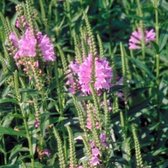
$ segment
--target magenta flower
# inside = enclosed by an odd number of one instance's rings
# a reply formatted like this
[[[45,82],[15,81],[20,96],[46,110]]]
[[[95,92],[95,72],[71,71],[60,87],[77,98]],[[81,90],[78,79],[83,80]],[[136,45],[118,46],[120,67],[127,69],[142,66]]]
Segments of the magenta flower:
[[[106,134],[105,133],[101,133],[100,135],[100,139],[101,143],[104,147],[108,147]]]
[[[49,149],[44,149],[42,153],[43,153],[43,155],[48,157],[52,154],[51,153]]]
[[[92,156],[99,156],[100,154],[100,152],[98,148],[96,147],[94,148],[92,148]]]
[[[44,61],[55,61],[56,57],[54,51],[54,47],[49,38],[47,35],[42,35],[41,31],[40,33],[39,31],[37,34],[37,40],[40,50],[41,50]]]
[[[15,27],[19,29],[24,28],[26,28],[26,30],[29,26],[27,21],[24,15],[23,15],[19,17],[18,17],[15,23]]]
[[[94,141],[90,141],[89,143],[91,148],[94,148],[96,146]]]
[[[76,168],[83,168],[83,166],[79,166]]]
[[[11,32],[9,36],[9,40],[11,41],[13,46],[17,48],[18,48],[18,39],[15,33],[13,32]]]
[[[99,160],[100,153],[99,149],[97,147],[93,147],[95,148],[92,148],[91,152],[92,150],[91,154],[92,152],[92,156],[90,160],[90,164],[93,166],[99,165],[100,163],[100,158]]]
[[[40,126],[40,122],[39,119],[36,118],[34,123],[34,127],[37,128]]]
[[[27,29],[25,33],[18,42],[18,50],[15,55],[14,58],[17,59],[21,58],[22,57],[35,57],[36,55],[36,47],[37,41],[34,36],[31,30]]]
[[[92,166],[96,166],[100,164],[100,159],[98,157],[94,156],[93,156],[90,161],[90,163]]]
[[[74,94],[81,88],[78,80],[78,76],[77,74],[79,70],[79,64],[75,61],[76,62],[72,62],[70,63],[67,77],[67,81],[66,84],[67,84],[69,88],[68,89],[70,93]]]
[[[136,49],[140,49],[141,47],[141,42],[143,39],[143,37],[141,29],[140,28],[136,31],[134,31],[131,35],[130,39],[129,40],[129,49],[135,50]],[[151,31],[146,30],[144,33],[144,40],[145,44],[149,44],[149,42],[154,41],[155,41],[155,37],[156,35],[154,31],[154,29],[149,30]]]
[[[109,65],[108,61],[107,61],[104,59],[96,57],[95,60],[95,81],[94,86],[97,91],[99,91],[103,89],[110,89],[111,85],[112,74],[112,70],[110,66]],[[90,53],[89,55],[80,66],[79,69],[78,75],[79,77],[79,82],[81,85],[81,90],[85,93],[90,94],[91,92],[90,88],[90,84],[92,81],[92,67],[93,65],[92,60],[92,56]]]
[[[95,141],[91,141],[90,143],[91,149],[91,153],[92,155],[90,161],[91,166],[95,166],[100,164],[100,158],[99,160],[100,155],[100,151],[96,146],[94,142]]]

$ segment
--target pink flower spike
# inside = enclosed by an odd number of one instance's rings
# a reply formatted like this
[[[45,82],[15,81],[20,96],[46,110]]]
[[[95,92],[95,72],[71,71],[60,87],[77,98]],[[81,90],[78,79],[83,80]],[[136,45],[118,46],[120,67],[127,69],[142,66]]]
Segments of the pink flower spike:
[[[95,147],[95,142],[94,141],[90,141],[90,145],[92,149],[93,148]]]
[[[27,21],[24,15],[23,15],[19,17],[18,17],[15,23],[15,27],[19,29],[23,28],[27,28],[25,29],[29,28],[28,22]]]
[[[9,36],[9,39],[12,43],[14,47],[18,48],[18,39],[15,33],[13,32],[11,32]]]
[[[42,53],[42,54],[44,61],[55,61],[56,57],[54,51],[54,47],[49,38],[47,35],[43,35],[41,34],[43,33],[39,32],[37,34],[37,41],[39,46]]]
[[[101,91],[103,89],[110,89],[111,85],[112,74],[112,70],[110,66],[109,65],[108,61],[107,61],[104,59],[96,57],[95,60],[95,81],[94,86],[97,92]],[[85,94],[90,94],[91,92],[90,88],[90,84],[92,81],[92,68],[93,64],[92,61],[92,56],[90,53],[88,56],[81,65],[80,65],[78,74],[79,78],[79,83],[81,84],[81,88],[82,92],[87,93]]]
[[[101,133],[100,135],[100,139],[101,143],[104,147],[108,147],[106,134],[105,133]]]
[[[92,156],[99,156],[100,154],[100,152],[98,148],[96,147],[92,149]]]
[[[156,35],[154,31],[154,29],[149,30],[151,31],[146,31],[146,40],[147,42],[154,41],[155,41],[156,36],[155,38]]]
[[[31,30],[27,29],[25,33],[21,39],[19,40],[18,44],[18,48],[19,48],[14,57],[16,59],[23,57],[35,57],[36,55],[36,46],[37,42]]]
[[[100,161],[98,157],[93,156],[90,161],[90,163],[92,166],[96,166],[100,164]]]
[[[74,61],[70,63],[68,72],[66,86],[67,84],[69,88],[68,89],[71,94],[76,94],[77,92],[78,91],[79,91],[81,87],[79,83],[78,78],[77,72],[79,71],[79,64],[76,62]]]
[[[133,50],[138,49],[142,48],[141,47],[141,42],[143,39],[142,39],[143,37],[141,29],[140,28],[136,31],[134,31],[131,35],[130,39],[129,40],[129,49]],[[156,35],[154,31],[154,29],[150,29],[152,30],[147,31],[149,30],[145,30],[144,32],[144,43],[147,44],[152,41],[155,41],[155,37]]]
[[[72,71],[73,73],[77,73],[79,70],[79,64],[75,61],[74,61],[70,63],[69,67]]]

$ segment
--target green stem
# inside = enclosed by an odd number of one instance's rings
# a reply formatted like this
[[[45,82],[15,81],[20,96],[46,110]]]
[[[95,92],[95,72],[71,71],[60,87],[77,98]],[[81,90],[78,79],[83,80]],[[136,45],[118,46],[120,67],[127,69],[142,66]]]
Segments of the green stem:
[[[160,69],[159,71],[160,63],[160,58],[159,54],[156,54],[156,76],[158,86],[159,84],[159,77]]]
[[[26,120],[26,116],[24,111],[23,102],[21,101],[21,97],[19,89],[19,80],[18,73],[16,70],[14,73],[14,88],[17,100],[18,100],[18,104],[20,108],[22,115],[25,129],[26,133],[26,136],[28,141],[29,151],[31,158],[31,166],[32,164],[31,168],[35,168],[34,159],[33,153],[32,142],[31,136],[29,132],[29,129],[28,124]],[[23,82],[22,84],[24,84]]]
[[[142,18],[141,19],[139,23],[140,25],[140,29],[142,36],[141,44],[142,48],[142,58],[145,59],[145,37],[144,30],[143,15],[142,7],[140,1],[141,0],[136,0],[137,5],[138,9],[138,16]]]
[[[156,38],[156,42],[158,46],[159,43],[159,26],[158,13],[158,0],[154,0],[154,4],[155,14],[155,24]]]
[[[160,70],[160,56],[157,52],[156,57],[156,75],[157,91],[157,105],[158,103],[157,107],[158,115],[158,119],[160,122],[160,114],[159,109],[160,109],[159,94],[159,88],[160,82],[159,78]],[[159,25],[158,10],[158,0],[154,0],[154,4],[155,16],[155,23],[156,39],[156,43],[159,47]]]
[[[6,166],[7,163],[7,156],[5,144],[4,136],[3,135],[2,141],[3,147],[5,151],[4,154],[4,162]]]
[[[159,45],[159,27],[158,12],[158,0],[154,0],[154,4],[155,14],[155,24],[156,38],[156,44]],[[159,84],[159,68],[160,64],[159,66],[160,62],[160,58],[159,54],[156,54],[156,72],[157,84]]]
[[[31,158],[31,162],[32,168],[36,167],[35,166],[33,152],[32,144],[31,135],[30,136],[28,125],[26,120],[26,116],[24,112],[24,110],[21,103],[19,103],[19,104],[21,111],[24,123],[24,128],[25,126],[27,141],[28,139],[29,150]]]

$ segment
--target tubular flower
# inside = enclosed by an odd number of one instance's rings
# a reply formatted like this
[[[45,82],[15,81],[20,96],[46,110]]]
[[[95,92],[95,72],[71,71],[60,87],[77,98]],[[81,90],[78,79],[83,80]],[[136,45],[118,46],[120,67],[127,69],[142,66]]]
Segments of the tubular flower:
[[[77,73],[79,69],[79,64],[75,61],[74,61],[70,63],[67,77],[67,81],[66,83],[69,87],[69,89],[68,89],[70,93],[74,94],[81,88],[78,80],[78,76]]]
[[[131,35],[130,39],[129,40],[129,49],[135,50],[136,49],[140,49],[141,47],[141,42],[143,39],[143,37],[141,29],[137,29],[139,30],[133,32]],[[154,31],[154,29],[148,30],[150,31],[146,30],[144,33],[144,40],[145,44],[147,44],[152,41],[155,41],[155,37],[156,35]]]
[[[101,133],[100,135],[100,139],[101,143],[104,147],[108,147],[106,134],[105,133]]]
[[[36,118],[34,123],[34,127],[37,128],[40,126],[40,122],[38,118]]]
[[[17,48],[18,48],[18,39],[15,33],[13,32],[12,31],[9,35],[9,39],[12,43],[13,46]]]
[[[42,153],[44,156],[50,157],[51,153],[49,149],[44,149]]]
[[[100,150],[96,147],[94,142],[92,141],[90,145],[91,147],[91,153],[92,155],[90,161],[91,166],[96,166],[100,164],[100,158],[99,160],[100,154]]]
[[[49,38],[47,35],[42,35],[41,31],[40,33],[39,31],[37,34],[37,40],[40,50],[41,50],[44,61],[55,61],[56,57],[54,51],[54,47]]]
[[[15,27],[19,29],[24,28],[29,28],[29,25],[24,15],[23,15],[19,17],[18,17],[15,23]]]
[[[27,29],[25,33],[18,42],[18,50],[15,55],[14,58],[17,59],[21,58],[22,57],[35,57],[36,55],[36,47],[37,41],[34,36],[31,30]]]
[[[111,85],[112,74],[112,70],[110,66],[109,65],[108,61],[107,61],[104,59],[96,57],[95,60],[95,76],[94,89],[95,87],[96,91],[99,91],[103,89],[110,89]],[[78,75],[79,77],[79,83],[81,84],[81,88],[82,92],[90,94],[91,92],[90,88],[90,84],[92,81],[92,67],[93,65],[92,60],[92,56],[90,53],[89,55],[80,66],[79,69]]]

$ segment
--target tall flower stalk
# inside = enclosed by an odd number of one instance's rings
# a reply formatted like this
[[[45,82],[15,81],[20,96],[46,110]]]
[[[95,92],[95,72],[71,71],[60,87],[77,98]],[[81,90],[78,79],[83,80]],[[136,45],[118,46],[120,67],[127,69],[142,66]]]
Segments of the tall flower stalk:
[[[142,34],[141,44],[142,48],[142,58],[145,59],[145,37],[144,30],[143,15],[142,7],[140,1],[141,0],[136,0],[137,5],[138,9],[137,10],[138,16],[142,17],[141,18],[140,22],[139,22],[141,34]]]
[[[158,13],[158,9],[159,1],[158,0],[154,0],[154,4],[155,16],[155,24],[156,38],[156,43],[159,47],[159,24]],[[157,52],[156,57],[156,72],[157,84],[159,84],[159,72],[160,60],[160,56]]]
[[[24,104],[21,100],[21,96],[19,92],[19,86],[18,79],[18,75],[17,71],[15,71],[14,76],[14,84],[15,92],[17,99],[21,112],[23,118],[24,126],[26,132],[26,136],[28,141],[29,151],[31,159],[31,167],[34,168],[35,166],[34,158],[33,149],[32,141],[32,137],[29,131],[29,127],[26,118],[27,120],[27,116],[26,113],[24,109]]]
[[[159,80],[160,70],[160,54],[158,53],[156,53],[156,74],[157,90],[157,102],[158,106],[157,104],[158,117],[159,123],[160,121],[160,113],[159,109],[160,107],[159,92],[160,78]],[[159,48],[159,23],[158,10],[159,0],[154,0],[153,5],[154,3],[155,17],[155,22],[156,38],[156,43],[158,46]]]

